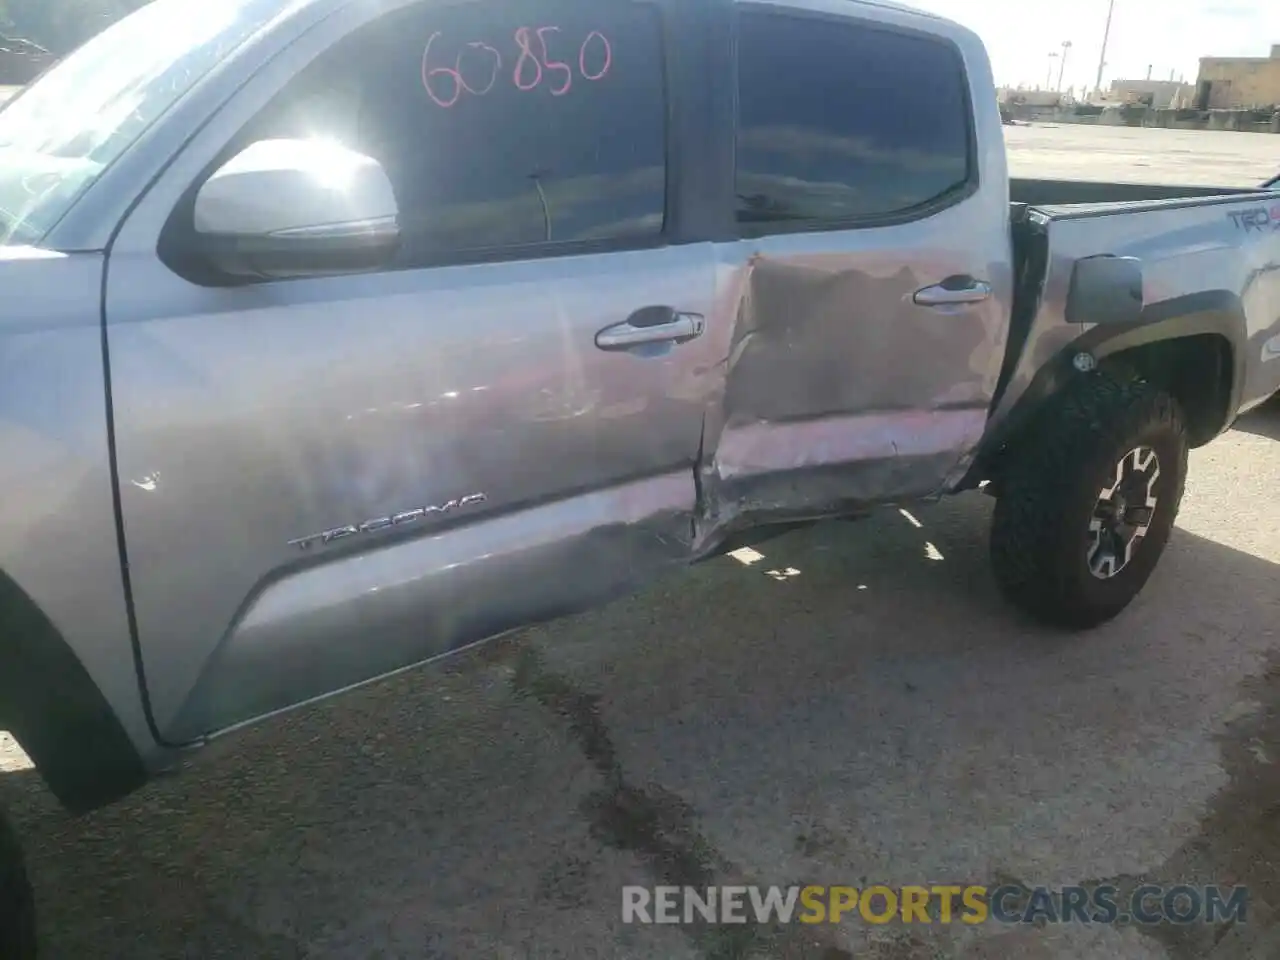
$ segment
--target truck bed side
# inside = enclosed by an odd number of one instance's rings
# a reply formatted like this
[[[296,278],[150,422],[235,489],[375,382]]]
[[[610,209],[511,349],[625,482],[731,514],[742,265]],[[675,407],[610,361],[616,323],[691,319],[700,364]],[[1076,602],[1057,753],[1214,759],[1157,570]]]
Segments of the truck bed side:
[[[1280,191],[1256,191],[1218,196],[1034,206],[1014,203],[1011,227],[1019,272],[1008,358],[993,410],[986,452],[988,458],[1074,370],[1073,359],[1082,351],[1102,364],[1122,354],[1159,379],[1189,408],[1194,443],[1203,444],[1229,426],[1235,416],[1280,391]]]

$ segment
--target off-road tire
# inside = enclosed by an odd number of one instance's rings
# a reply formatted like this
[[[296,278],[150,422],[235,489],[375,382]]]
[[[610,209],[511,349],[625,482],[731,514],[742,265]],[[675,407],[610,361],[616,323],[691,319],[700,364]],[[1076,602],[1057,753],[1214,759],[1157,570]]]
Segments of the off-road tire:
[[[1048,408],[1011,457],[1000,483],[1000,496],[995,507],[990,542],[993,571],[1001,590],[1014,605],[1042,622],[1071,629],[1086,629],[1108,621],[1125,609],[1146,584],[1168,541],[1183,494],[1187,465],[1188,444],[1182,411],[1173,397],[1140,380],[1096,371],[1076,382]],[[1100,579],[1090,570],[1091,523],[1101,490],[1116,476],[1117,465],[1129,452],[1141,448],[1157,452],[1161,474],[1154,481],[1158,500],[1145,533],[1128,563],[1108,579]]]
[[[35,960],[37,953],[34,906],[32,892],[27,878],[21,849],[9,823],[0,811],[0,957],[4,960]]]

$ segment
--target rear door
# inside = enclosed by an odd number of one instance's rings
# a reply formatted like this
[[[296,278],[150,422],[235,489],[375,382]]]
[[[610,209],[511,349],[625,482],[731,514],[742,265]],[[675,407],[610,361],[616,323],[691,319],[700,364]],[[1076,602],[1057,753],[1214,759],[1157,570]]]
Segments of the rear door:
[[[107,321],[121,503],[133,599],[148,689],[161,733],[184,741],[613,594],[688,554],[696,461],[712,360],[703,327],[714,289],[713,249],[685,224],[677,128],[689,119],[666,94],[681,52],[664,44],[671,10],[655,3],[479,0],[462,4],[408,3],[365,24],[368,6],[355,3],[257,75],[192,142],[129,218],[110,257]],[[216,166],[253,140],[282,136],[333,136],[379,159],[392,179],[401,210],[404,246],[394,268],[375,274],[220,287],[178,256],[193,191]]]
[[[982,434],[1000,368],[1011,303],[1010,242],[1002,133],[985,52],[973,34],[925,15],[864,4],[813,0],[797,6],[739,2],[736,9],[737,90],[735,180],[736,242],[721,246],[723,314],[717,314],[716,336],[729,340],[727,378],[719,423],[709,430],[704,477],[712,502],[710,533],[754,519],[819,515],[861,504],[931,494],[961,476]]]

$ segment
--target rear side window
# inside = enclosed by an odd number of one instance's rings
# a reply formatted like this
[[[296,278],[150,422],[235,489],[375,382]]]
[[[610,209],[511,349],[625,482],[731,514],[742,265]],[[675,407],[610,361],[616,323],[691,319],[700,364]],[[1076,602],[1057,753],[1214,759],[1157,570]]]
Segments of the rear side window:
[[[738,23],[738,128],[736,148],[737,219],[746,233],[765,233],[785,225],[818,229],[923,214],[961,192],[971,180],[971,112],[962,60],[957,50],[946,42],[863,25],[768,13],[743,12]]]
[[[301,75],[253,129],[253,137],[330,135],[380,160],[390,176],[401,211],[401,268],[484,255],[516,258],[543,244],[598,242],[645,245],[663,232],[666,191],[665,97],[661,24],[656,9],[642,3],[594,3],[587,0],[480,0],[456,5],[422,2],[388,15],[342,41]]]

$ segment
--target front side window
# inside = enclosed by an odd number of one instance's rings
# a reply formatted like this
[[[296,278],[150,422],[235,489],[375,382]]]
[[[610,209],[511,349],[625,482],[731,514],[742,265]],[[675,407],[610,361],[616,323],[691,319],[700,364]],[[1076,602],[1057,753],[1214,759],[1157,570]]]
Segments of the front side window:
[[[639,3],[503,2],[416,5],[387,15],[339,43],[302,73],[250,129],[248,139],[275,137],[329,137],[376,158],[388,172],[399,204],[402,242],[399,266],[406,267],[500,251],[511,256],[532,245],[594,241],[649,242],[663,231],[666,189],[665,105],[661,34],[657,10]]]
[[[761,12],[745,12],[740,16],[738,46],[739,99],[736,156],[737,219],[749,233],[788,223],[819,228],[900,215],[932,204],[963,188],[970,179],[970,108],[962,60],[955,49],[942,41],[863,25]]]
[[[54,67],[0,110],[0,243],[36,243],[56,224],[85,189],[187,91],[258,31],[289,10],[290,4],[281,0],[155,0],[107,28]]]

